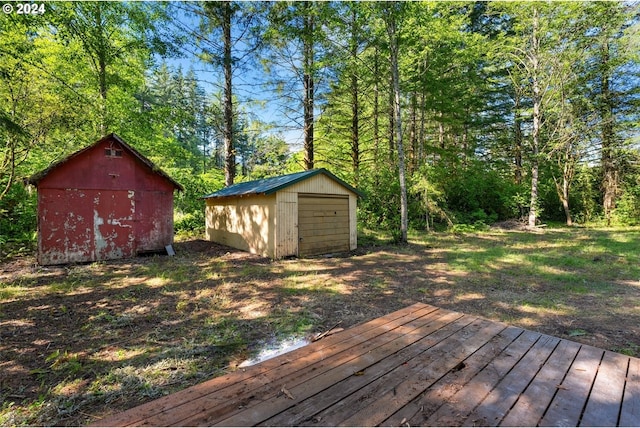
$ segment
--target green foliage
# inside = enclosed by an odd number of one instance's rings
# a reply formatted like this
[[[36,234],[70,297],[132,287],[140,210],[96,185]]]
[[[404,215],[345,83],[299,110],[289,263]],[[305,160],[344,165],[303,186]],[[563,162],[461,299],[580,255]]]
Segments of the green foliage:
[[[471,224],[455,224],[449,228],[449,231],[456,234],[471,233],[479,232],[489,230],[489,226],[485,221],[479,220]]]
[[[37,200],[35,192],[30,192],[20,183],[12,186],[6,196],[0,200],[0,258],[10,255],[16,255],[31,251],[35,246],[36,237],[35,232],[37,222],[36,217],[37,215],[36,210]]]
[[[583,165],[577,170],[572,201],[571,202],[575,214],[574,218],[579,223],[586,223],[593,222],[600,218],[602,214],[601,198],[599,185],[600,177],[600,169]]]
[[[624,225],[640,225],[640,172],[628,177],[624,185],[621,196],[618,201],[617,206],[613,214],[615,222]]]
[[[174,218],[174,228],[176,233],[185,232],[193,232],[200,231],[204,230],[204,215],[197,212],[192,212],[184,214],[180,212],[176,212]]]
[[[266,136],[258,135],[257,137],[248,139],[243,155],[241,158],[242,175],[251,180],[266,178],[282,174],[289,157],[289,149],[286,143],[281,137],[274,135]]]
[[[514,187],[500,175],[497,171],[489,170],[479,162],[473,162],[463,171],[453,174],[447,169],[440,169],[437,173],[437,180],[442,183],[443,192],[446,196],[447,209],[451,211],[456,223],[473,224],[478,221],[487,224],[515,216],[509,201],[515,196]]]
[[[447,208],[445,195],[442,188],[442,182],[437,181],[433,168],[424,166],[413,177],[413,182],[410,189],[411,198],[414,202],[410,205],[412,214],[411,218],[413,227],[417,229],[429,229],[431,224],[432,227],[436,218],[440,223],[453,224],[450,215],[445,208]]]
[[[224,185],[224,173],[218,169],[214,169],[205,174],[193,175],[189,169],[170,169],[173,178],[183,186],[185,190],[176,194],[174,201],[175,217],[174,227],[176,231],[191,231],[203,229],[205,224],[204,215],[204,203],[202,197],[216,190],[221,189]]]
[[[388,168],[382,168],[374,173],[361,178],[360,189],[366,196],[359,201],[358,221],[365,227],[373,229],[390,230],[395,230],[399,229],[400,220],[399,203],[399,184],[395,171]]]

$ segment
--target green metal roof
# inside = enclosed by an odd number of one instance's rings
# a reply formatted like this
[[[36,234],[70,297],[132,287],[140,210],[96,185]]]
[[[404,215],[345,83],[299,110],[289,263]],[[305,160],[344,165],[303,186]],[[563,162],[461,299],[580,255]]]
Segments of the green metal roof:
[[[320,168],[286,175],[235,184],[210,194],[203,197],[204,199],[240,196],[259,194],[269,195],[294,184],[319,174],[323,174],[336,181],[349,190],[362,197],[362,193],[334,175],[324,168]]]

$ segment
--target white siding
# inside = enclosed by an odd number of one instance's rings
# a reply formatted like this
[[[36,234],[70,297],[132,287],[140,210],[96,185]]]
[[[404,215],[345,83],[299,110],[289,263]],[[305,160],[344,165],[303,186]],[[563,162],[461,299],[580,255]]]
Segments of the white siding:
[[[317,175],[289,186],[282,190],[287,192],[302,193],[324,194],[347,195],[352,193],[339,183],[328,177],[323,174],[317,174]]]
[[[275,254],[275,258],[280,258],[288,256],[298,256],[298,226],[297,222],[298,210],[297,193],[289,192],[285,190],[276,193],[277,207],[275,225],[276,230],[275,235],[276,239]]]
[[[357,249],[357,195],[350,192],[349,197],[349,210],[350,232],[350,250],[354,250]]]
[[[208,199],[206,210],[206,239],[256,254],[269,257],[275,257],[274,247],[275,239],[275,224],[274,220],[275,206],[275,195],[267,196],[257,195],[249,197],[238,198]]]

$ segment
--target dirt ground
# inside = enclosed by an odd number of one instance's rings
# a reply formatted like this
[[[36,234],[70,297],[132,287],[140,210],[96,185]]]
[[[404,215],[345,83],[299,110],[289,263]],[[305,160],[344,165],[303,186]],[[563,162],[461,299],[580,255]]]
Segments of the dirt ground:
[[[402,246],[368,244],[351,253],[300,260],[273,261],[202,240],[175,243],[176,257],[156,256],[83,265],[40,267],[31,256],[0,263],[0,340],[0,397],[6,417],[0,424],[78,425],[191,385],[234,368],[267,342],[283,336],[320,333],[336,325],[346,328],[419,302],[483,317],[610,350],[626,350],[637,357],[640,340],[640,317],[636,307],[640,294],[637,284],[621,290],[623,303],[631,305],[625,317],[590,293],[577,294],[547,308],[533,308],[522,303],[530,293],[544,293],[544,285],[532,278],[517,278],[498,272],[489,280],[486,270],[475,275],[449,268],[440,247],[421,244]],[[522,281],[533,284],[523,288]]]

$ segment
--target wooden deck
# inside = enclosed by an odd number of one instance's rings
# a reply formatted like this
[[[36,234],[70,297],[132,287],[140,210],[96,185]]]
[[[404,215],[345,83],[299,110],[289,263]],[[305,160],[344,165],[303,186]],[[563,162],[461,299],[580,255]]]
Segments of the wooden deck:
[[[101,426],[144,425],[295,426],[478,426],[640,426],[640,360],[589,346],[422,304],[416,304],[402,310],[354,327],[273,359],[208,381],[97,422]]]

